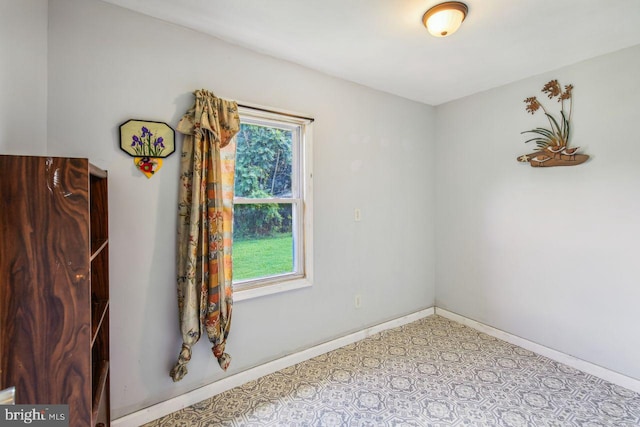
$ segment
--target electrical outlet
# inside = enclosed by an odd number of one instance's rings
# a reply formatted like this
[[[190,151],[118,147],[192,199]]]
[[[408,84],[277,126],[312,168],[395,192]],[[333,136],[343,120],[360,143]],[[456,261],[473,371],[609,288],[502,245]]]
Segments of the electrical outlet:
[[[359,208],[355,208],[354,211],[354,220],[357,222],[361,221],[361,210]]]
[[[361,306],[361,296],[360,294],[356,294],[354,300],[354,305],[356,309],[359,309]]]

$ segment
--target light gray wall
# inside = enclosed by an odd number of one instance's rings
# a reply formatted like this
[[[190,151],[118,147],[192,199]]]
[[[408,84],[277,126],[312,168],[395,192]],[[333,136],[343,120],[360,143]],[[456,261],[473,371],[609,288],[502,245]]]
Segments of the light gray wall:
[[[130,118],[165,121],[174,126],[193,101],[192,91],[204,87],[223,97],[301,112],[314,117],[314,232],[315,284],[312,288],[236,303],[231,334],[227,349],[233,358],[228,375],[363,328],[434,305],[434,177],[434,108],[359,86],[219,41],[211,37],[94,0],[52,0],[49,5],[49,154],[87,157],[110,172],[110,204],[112,409],[115,418],[225,377],[205,340],[196,346],[187,377],[174,385],[168,375],[180,348],[174,278],[176,211],[179,153],[165,160],[163,168],[150,180],[134,169],[133,160],[118,149],[118,125]],[[362,222],[353,223],[353,208],[362,208]],[[354,294],[362,294],[362,309],[354,309]]]
[[[640,45],[440,106],[437,110],[437,197],[437,216],[436,305],[441,307],[640,380],[640,342],[638,308],[640,297],[640,264],[637,259],[640,237],[640,161],[636,154],[639,148]],[[572,145],[582,147],[592,160],[580,166],[537,169],[514,161],[518,155],[532,152],[534,147],[523,143],[527,138],[519,132],[546,125],[544,118],[539,112],[534,116],[525,113],[523,99],[535,95],[557,113],[557,103],[549,101],[539,90],[554,77],[562,83],[575,85]]]
[[[47,0],[22,0],[18,1],[2,0],[0,6],[0,154],[43,154],[46,149],[47,121]]]
[[[129,118],[164,120],[173,126],[192,102],[192,90],[205,87],[224,97],[297,111],[315,116],[315,287],[304,290],[236,303],[229,351],[233,357],[229,375],[358,329],[434,304],[434,258],[437,266],[437,304],[444,308],[639,379],[640,339],[636,331],[640,268],[635,258],[639,230],[637,190],[640,174],[634,154],[640,113],[635,100],[639,87],[640,50],[639,46],[433,108],[377,92],[228,44],[219,40],[94,0],[50,0],[47,52],[47,1],[2,2],[0,17],[0,55],[11,60],[0,65],[0,153],[87,156],[110,172],[113,416],[118,417],[224,377],[204,341],[197,345],[187,378],[174,385],[167,375],[179,349],[173,270],[178,154],[168,159],[160,173],[149,181],[133,168],[132,160],[117,149],[118,125]],[[574,144],[583,146],[593,160],[579,167],[538,170],[515,162],[515,157],[529,151],[520,132],[545,123],[525,113],[522,99],[535,94],[552,77],[575,85]],[[353,224],[353,207],[362,208],[363,222]],[[363,308],[355,310],[352,300],[355,293],[362,294]],[[437,224],[437,258],[433,226]],[[401,291],[389,298],[389,288]]]

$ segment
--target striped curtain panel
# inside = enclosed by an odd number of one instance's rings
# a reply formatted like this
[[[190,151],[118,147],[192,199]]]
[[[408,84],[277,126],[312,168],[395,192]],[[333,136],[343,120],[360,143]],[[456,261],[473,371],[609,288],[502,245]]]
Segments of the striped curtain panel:
[[[235,136],[240,126],[237,103],[218,98],[206,90],[199,90],[194,93],[196,98],[194,106],[180,120],[176,130],[184,134],[180,173],[178,233],[177,240],[177,289],[180,327],[183,343],[177,362],[170,374],[174,381],[180,381],[188,372],[186,366],[191,357],[192,347],[199,339],[204,330],[213,346],[212,350],[222,369],[227,370],[231,358],[225,351],[226,340],[230,329],[233,302],[232,291],[232,258],[231,260],[235,159]]]

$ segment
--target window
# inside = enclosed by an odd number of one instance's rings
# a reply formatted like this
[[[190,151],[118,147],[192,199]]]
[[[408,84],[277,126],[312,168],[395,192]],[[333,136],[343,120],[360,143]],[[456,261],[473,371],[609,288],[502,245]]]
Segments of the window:
[[[310,120],[302,119],[240,107],[241,127],[237,135],[233,238],[233,285],[237,300],[310,285],[311,272],[310,181]]]

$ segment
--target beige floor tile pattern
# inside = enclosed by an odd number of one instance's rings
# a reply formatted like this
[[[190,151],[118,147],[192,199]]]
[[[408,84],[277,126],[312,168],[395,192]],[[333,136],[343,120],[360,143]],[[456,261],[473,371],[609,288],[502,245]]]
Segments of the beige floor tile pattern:
[[[640,395],[631,391],[439,316],[431,316],[407,325],[387,331],[256,380],[149,423],[146,427],[263,426],[395,426],[578,426],[585,427],[608,426],[640,426]]]

